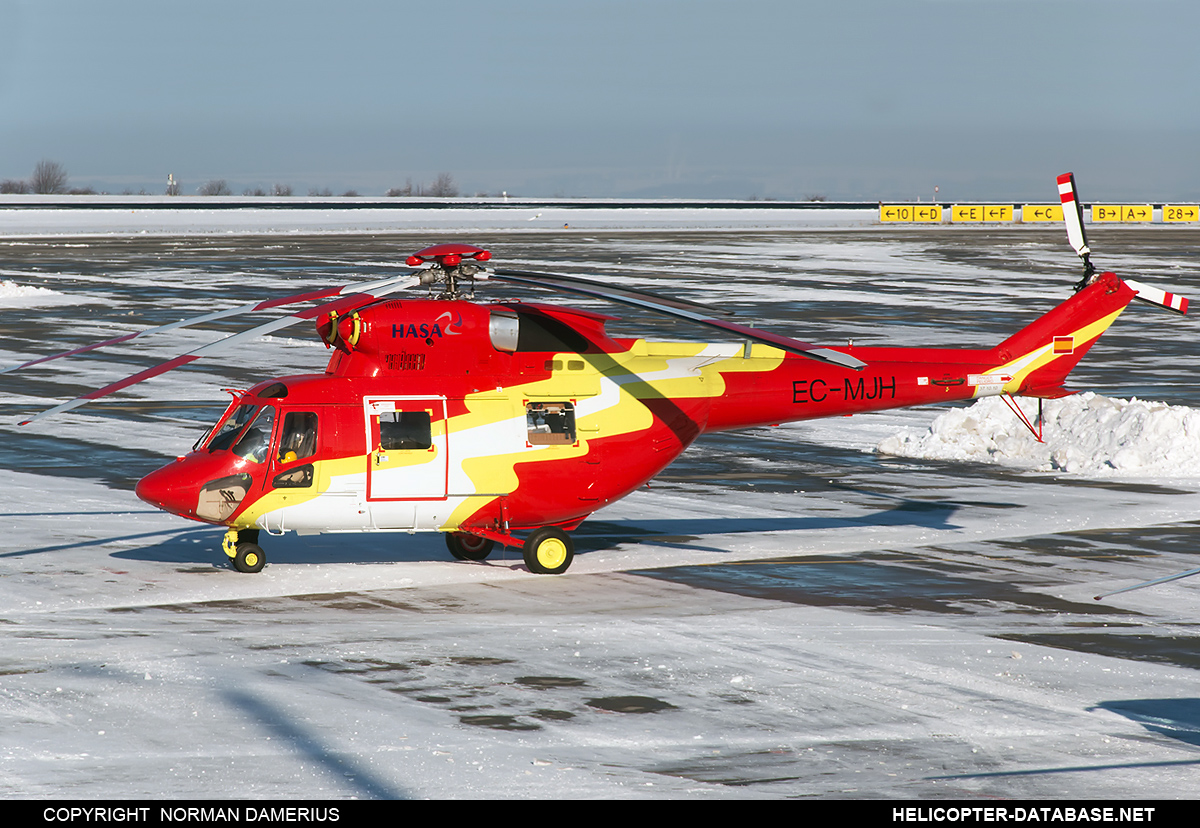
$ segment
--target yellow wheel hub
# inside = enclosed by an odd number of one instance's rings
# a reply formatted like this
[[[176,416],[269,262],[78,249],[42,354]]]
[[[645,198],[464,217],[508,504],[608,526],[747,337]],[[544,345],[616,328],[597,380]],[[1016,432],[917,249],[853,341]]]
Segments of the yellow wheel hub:
[[[244,561],[248,567],[253,567],[257,565],[258,561],[258,554],[251,552],[245,555]]]
[[[537,559],[540,564],[548,569],[552,569],[562,565],[567,556],[567,547],[559,538],[548,538],[537,547]]]

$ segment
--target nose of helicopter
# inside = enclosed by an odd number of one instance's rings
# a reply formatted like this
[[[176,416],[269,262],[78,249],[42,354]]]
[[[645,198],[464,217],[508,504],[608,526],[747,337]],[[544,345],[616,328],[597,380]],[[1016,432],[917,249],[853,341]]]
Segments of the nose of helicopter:
[[[142,478],[136,485],[135,492],[140,499],[162,510],[182,515],[190,513],[192,504],[188,505],[189,496],[195,496],[188,486],[184,485],[182,470],[183,458],[179,458],[174,462],[158,469]]]

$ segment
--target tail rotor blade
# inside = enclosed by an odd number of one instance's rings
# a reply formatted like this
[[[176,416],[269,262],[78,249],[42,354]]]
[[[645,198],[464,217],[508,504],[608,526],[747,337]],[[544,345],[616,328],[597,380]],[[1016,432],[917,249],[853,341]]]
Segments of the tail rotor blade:
[[[1162,290],[1146,284],[1129,279],[1124,279],[1125,283],[1134,290],[1139,300],[1162,307],[1181,315],[1187,315],[1189,300],[1185,297]]]
[[[1069,242],[1079,257],[1087,261],[1091,251],[1088,246],[1083,223],[1083,210],[1077,194],[1077,190],[1073,173],[1064,173],[1057,177],[1058,188],[1063,210],[1063,216],[1067,231]]]

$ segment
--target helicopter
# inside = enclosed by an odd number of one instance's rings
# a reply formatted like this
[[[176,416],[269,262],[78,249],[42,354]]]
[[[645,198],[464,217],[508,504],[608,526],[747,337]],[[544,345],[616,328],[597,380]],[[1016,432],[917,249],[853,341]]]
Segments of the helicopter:
[[[440,532],[454,559],[482,562],[498,544],[519,548],[530,573],[562,574],[574,560],[571,532],[593,513],[645,485],[705,433],[997,395],[1052,399],[1075,393],[1063,385],[1068,374],[1134,298],[1186,314],[1187,299],[1093,268],[1072,174],[1058,178],[1069,240],[1085,266],[1073,296],[992,348],[823,347],[723,319],[728,313],[703,304],[566,275],[490,268],[491,252],[461,242],[429,246],[406,259],[412,271],[376,281],[312,291],[214,312],[26,362],[1,373],[217,318],[314,301],[321,303],[196,349],[23,421],[59,413],[283,327],[308,320],[331,353],[325,372],[268,379],[232,394],[226,410],[185,455],[143,477],[136,486],[137,497],[161,509],[200,522],[228,527],[221,546],[238,572],[260,572],[266,563],[260,533]],[[660,342],[609,336],[604,314],[532,301],[477,302],[475,292],[490,281],[561,291],[636,307],[737,336],[735,343]],[[393,295],[412,286],[428,288],[423,299]]]

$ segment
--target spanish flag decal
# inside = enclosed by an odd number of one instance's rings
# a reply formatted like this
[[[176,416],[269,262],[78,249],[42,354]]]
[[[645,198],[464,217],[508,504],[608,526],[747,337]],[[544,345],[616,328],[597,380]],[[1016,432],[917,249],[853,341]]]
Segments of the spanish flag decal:
[[[1074,347],[1074,340],[1073,336],[1055,336],[1053,340],[1053,354],[1069,354],[1073,353]]]

